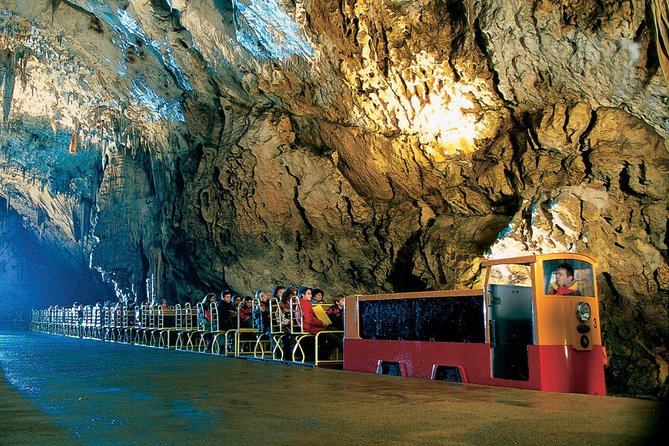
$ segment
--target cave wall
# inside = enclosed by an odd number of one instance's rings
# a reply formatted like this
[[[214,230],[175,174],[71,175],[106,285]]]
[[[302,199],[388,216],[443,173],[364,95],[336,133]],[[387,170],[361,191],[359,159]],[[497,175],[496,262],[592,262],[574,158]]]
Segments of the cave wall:
[[[48,233],[63,250],[85,252],[93,268],[115,284],[120,299],[168,298],[171,302],[190,301],[227,286],[245,294],[283,282],[323,287],[328,294],[477,286],[483,258],[567,250],[589,253],[598,259],[605,341],[609,349],[608,383],[615,391],[660,394],[667,392],[669,268],[667,264],[668,92],[660,67],[651,1],[544,1],[368,0],[331,2],[326,0],[18,1],[6,1],[0,14],[0,88],[3,92],[0,161],[0,192],[35,232]]]

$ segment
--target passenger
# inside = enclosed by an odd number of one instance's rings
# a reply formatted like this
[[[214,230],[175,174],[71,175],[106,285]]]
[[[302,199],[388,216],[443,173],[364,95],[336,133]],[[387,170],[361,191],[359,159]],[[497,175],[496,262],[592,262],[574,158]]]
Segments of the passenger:
[[[252,328],[252,322],[253,324],[252,315],[252,299],[250,296],[246,296],[242,304],[240,304],[238,308],[239,316],[239,328]]]
[[[282,313],[281,316],[281,324],[284,331],[290,331],[291,317],[292,319],[291,308],[291,298],[297,295],[298,289],[295,287],[287,287],[282,294],[279,305]]]
[[[324,291],[320,289],[316,288],[315,287],[312,291],[312,297],[311,302],[314,304],[322,304],[326,303],[324,299]]]
[[[300,299],[300,306],[302,310],[303,318],[303,330],[314,335],[317,333],[326,329],[328,325],[326,324],[317,317],[313,309],[312,298],[312,291],[310,288],[302,286],[298,290],[297,294]]]
[[[549,293],[551,295],[581,296],[581,295],[578,289],[578,281],[574,280],[574,268],[568,263],[562,263],[557,267],[556,274],[556,283],[552,285],[552,287]]]
[[[285,287],[281,285],[276,285],[272,290],[272,298],[276,298],[279,302],[281,300],[281,296],[284,291],[285,291]]]
[[[238,295],[235,295],[233,300],[236,308],[240,308],[239,307],[242,302],[242,297]]]
[[[163,314],[163,327],[175,327],[176,316],[173,310],[173,307],[171,307],[167,304],[167,300],[163,298],[160,302],[160,307]]]
[[[212,293],[208,293],[203,300],[202,304],[203,314],[203,321],[200,328],[206,331],[211,331],[212,327],[212,320],[213,316],[211,312],[211,305],[212,303],[216,304],[216,294]]]
[[[269,310],[269,297],[265,291],[260,289],[255,292],[255,299],[258,299],[258,307],[254,311],[254,321],[256,330],[267,335],[271,335],[270,317]]]
[[[293,296],[297,296],[297,288],[290,286],[284,288],[280,296],[278,312],[277,316],[280,321],[280,330],[286,333],[290,333],[291,329],[291,320],[292,316],[291,309],[291,299]],[[290,358],[290,354],[294,345],[294,338],[291,336],[283,336],[281,339],[281,347],[283,351],[284,359]]]
[[[235,306],[232,302],[232,295],[229,290],[225,290],[221,292],[221,300],[218,305],[218,310],[222,332],[236,328],[236,322],[237,310]]]
[[[135,320],[140,327],[141,328],[147,328],[146,326],[149,308],[149,303],[145,300],[139,305],[135,307]]]
[[[332,322],[331,328],[339,330],[344,330],[344,295],[340,294],[334,298],[334,302],[332,306],[328,309],[326,313]]]
[[[298,290],[296,287],[290,286],[286,288],[285,288],[282,294],[281,295],[281,299],[279,299],[283,302],[290,302],[291,297],[296,296],[297,296],[297,292]]]
[[[303,314],[303,330],[311,334],[315,335],[326,330],[330,326],[319,319],[314,312],[312,302],[311,304],[312,292],[310,288],[302,286],[298,291],[298,295],[300,299],[299,303]],[[334,349],[342,347],[342,338],[335,334],[324,333],[319,336],[321,340],[319,343],[319,349],[323,353],[319,355],[319,359],[325,359],[329,357]]]
[[[281,328],[283,328],[283,313],[281,305],[282,295],[286,288],[282,285],[277,285],[272,288],[272,293],[271,291],[272,298],[277,300],[278,306],[275,312],[274,317],[276,319],[275,324],[281,324]]]

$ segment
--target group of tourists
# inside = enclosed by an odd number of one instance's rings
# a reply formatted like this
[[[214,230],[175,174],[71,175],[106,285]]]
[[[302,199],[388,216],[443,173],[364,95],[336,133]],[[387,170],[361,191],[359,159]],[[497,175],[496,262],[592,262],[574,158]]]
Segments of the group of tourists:
[[[315,335],[320,333],[320,348],[325,352],[342,347],[342,331],[344,327],[344,295],[337,295],[331,304],[325,301],[323,290],[304,286],[298,287],[277,285],[269,292],[259,288],[253,296],[234,296],[230,290],[223,290],[218,297],[215,293],[208,293],[202,301],[203,329],[207,331],[214,327],[219,331],[226,331],[236,329],[252,329],[253,332],[265,335],[274,343],[276,333],[295,333],[297,327],[299,332]],[[290,350],[292,341],[291,336],[282,339],[284,349]]]
[[[219,330],[224,331],[237,328],[252,328],[261,333],[270,334],[272,329],[270,320],[270,300],[274,299],[276,307],[274,316],[275,324],[285,329],[290,328],[291,318],[301,318],[303,331],[314,334],[327,329],[343,330],[344,295],[337,295],[331,304],[325,300],[323,290],[317,288],[285,286],[277,285],[269,292],[259,288],[252,296],[241,297],[228,290],[221,291],[220,297],[213,293],[207,294],[202,302],[202,307],[205,314],[205,320],[211,323],[215,315],[211,312],[212,304],[216,306]],[[314,305],[323,306],[326,317],[320,319],[314,310]],[[291,303],[296,296],[299,300],[299,308],[296,315],[291,309]]]

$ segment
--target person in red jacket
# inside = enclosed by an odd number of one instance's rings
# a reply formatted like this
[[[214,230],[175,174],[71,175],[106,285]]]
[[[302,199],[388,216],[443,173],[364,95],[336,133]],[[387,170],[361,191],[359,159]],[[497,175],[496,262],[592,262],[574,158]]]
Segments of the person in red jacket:
[[[302,325],[304,331],[314,335],[326,330],[329,325],[320,320],[315,314],[311,300],[312,292],[310,288],[302,286],[298,290],[298,295],[303,318]],[[318,356],[320,360],[329,358],[335,348],[342,348],[342,337],[333,333],[323,333],[320,337],[318,348],[320,353]]]
[[[314,335],[326,329],[329,326],[319,319],[314,312],[311,300],[312,296],[312,289],[303,286],[298,289],[298,294],[303,320],[302,326],[304,331]]]

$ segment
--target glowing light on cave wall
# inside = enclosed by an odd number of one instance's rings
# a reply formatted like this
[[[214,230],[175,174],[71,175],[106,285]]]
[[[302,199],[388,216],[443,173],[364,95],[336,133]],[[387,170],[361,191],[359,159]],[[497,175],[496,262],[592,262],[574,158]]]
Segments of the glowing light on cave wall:
[[[361,24],[361,30],[357,36],[363,47],[362,55],[365,61],[359,65],[345,60],[340,63],[344,78],[353,91],[362,92],[357,98],[358,109],[352,110],[352,121],[376,131],[394,133],[398,130],[404,134],[418,137],[422,150],[435,161],[440,162],[455,154],[470,153],[475,150],[475,140],[482,137],[490,124],[482,110],[490,104],[494,104],[496,100],[483,79],[461,78],[457,81],[453,78],[453,70],[446,61],[437,58],[434,54],[424,51],[414,54],[411,61],[398,54],[393,56],[393,63],[388,68],[386,73],[381,73],[371,47],[373,43],[368,30],[362,30],[365,24]]]
[[[471,153],[474,149],[474,140],[479,134],[479,126],[473,114],[466,112],[473,109],[474,105],[471,101],[460,94],[456,92],[451,96],[431,94],[423,106],[419,108],[412,123],[412,129],[422,135],[421,142],[427,144],[428,150],[437,150],[446,155],[450,155],[461,152]],[[431,146],[430,141],[434,141],[435,148]]]

